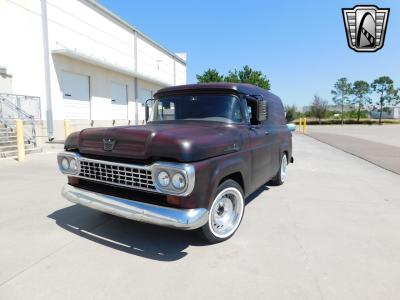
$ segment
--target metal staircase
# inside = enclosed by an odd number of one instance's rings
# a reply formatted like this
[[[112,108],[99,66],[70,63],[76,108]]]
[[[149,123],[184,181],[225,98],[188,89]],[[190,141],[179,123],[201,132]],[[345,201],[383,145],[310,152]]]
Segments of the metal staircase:
[[[12,157],[16,157],[18,153],[17,150],[16,134],[15,129],[8,127],[7,128],[4,124],[0,124],[0,158]],[[29,142],[29,141],[25,140],[25,152],[26,154],[42,152],[42,149]]]
[[[37,146],[35,124],[35,120],[34,116],[29,114],[18,106],[13,100],[19,97],[27,97],[23,96],[6,94],[0,94],[0,158],[11,157],[16,157],[18,153],[16,131],[16,120],[19,119],[23,120],[24,126],[24,138],[25,154],[42,152],[41,148]]]

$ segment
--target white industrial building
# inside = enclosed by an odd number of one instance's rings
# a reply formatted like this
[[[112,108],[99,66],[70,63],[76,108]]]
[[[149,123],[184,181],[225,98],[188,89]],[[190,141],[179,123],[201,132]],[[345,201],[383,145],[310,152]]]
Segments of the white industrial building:
[[[19,104],[38,119],[40,129],[38,133],[44,137],[64,138],[64,119],[70,120],[72,130],[93,126],[108,126],[124,124],[141,124],[144,120],[144,103],[157,90],[165,86],[186,83],[186,53],[172,53],[144,34],[111,12],[94,0],[0,0],[0,30],[2,42],[0,49],[0,94],[13,94],[35,96],[41,98],[20,97]]]
[[[398,106],[388,106],[390,107],[385,107],[383,111],[382,112],[382,118],[385,119],[400,119],[400,107]],[[374,108],[374,109],[370,111],[370,117],[374,119],[379,119],[380,115],[380,113],[379,108]]]

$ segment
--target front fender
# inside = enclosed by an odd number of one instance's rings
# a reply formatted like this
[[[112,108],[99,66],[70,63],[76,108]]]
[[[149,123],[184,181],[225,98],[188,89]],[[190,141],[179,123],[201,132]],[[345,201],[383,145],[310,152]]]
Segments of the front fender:
[[[246,192],[249,188],[250,180],[249,171],[250,173],[249,166],[251,164],[246,163],[242,157],[237,155],[231,158],[220,161],[217,166],[214,170],[212,176],[212,182],[213,190],[216,190],[222,179],[234,173],[240,173],[243,179],[244,186],[243,188]]]
[[[214,196],[214,194],[219,184],[223,178],[237,172],[241,174],[243,180],[245,196],[250,186],[250,172],[249,168],[250,164],[250,156],[244,152],[242,153],[235,152],[233,153],[208,159],[203,161],[193,163],[196,171],[196,180],[195,187],[190,197],[192,201],[196,202],[196,207],[201,207],[208,208]]]

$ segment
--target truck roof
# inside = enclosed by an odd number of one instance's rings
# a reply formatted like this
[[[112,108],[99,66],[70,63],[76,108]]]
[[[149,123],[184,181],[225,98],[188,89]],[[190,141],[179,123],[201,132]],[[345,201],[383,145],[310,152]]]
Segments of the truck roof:
[[[207,83],[193,84],[173,86],[169,87],[163,88],[157,91],[154,96],[156,97],[165,94],[182,92],[199,91],[203,91],[207,90],[214,91],[225,91],[244,94],[251,95],[262,95],[265,99],[277,97],[269,92],[259,87],[250,84],[240,83],[228,83],[222,82],[220,83]]]

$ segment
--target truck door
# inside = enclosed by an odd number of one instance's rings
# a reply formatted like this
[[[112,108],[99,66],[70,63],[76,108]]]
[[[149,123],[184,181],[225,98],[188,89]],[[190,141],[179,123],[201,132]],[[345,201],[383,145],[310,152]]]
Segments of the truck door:
[[[267,133],[268,138],[268,142],[270,154],[270,160],[268,169],[268,173],[267,175],[270,179],[275,176],[279,168],[280,164],[280,150],[281,134],[282,130],[279,126],[272,124],[271,123],[267,121],[264,126]]]
[[[249,136],[251,148],[252,160],[252,179],[253,187],[256,188],[266,183],[269,179],[269,167],[271,160],[271,146],[269,142],[269,136],[265,133],[265,129],[262,125],[261,127],[251,127],[249,131]]]
[[[275,175],[273,170],[271,170],[271,166],[273,147],[273,142],[271,138],[269,130],[267,125],[263,123],[261,124],[257,124],[256,115],[256,103],[252,101],[247,100],[247,116],[249,128],[249,142],[251,150],[252,163],[252,185],[253,189],[257,188],[264,184]]]

